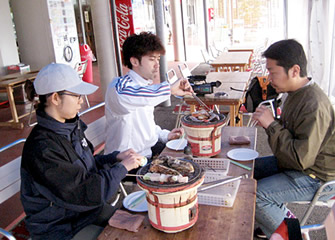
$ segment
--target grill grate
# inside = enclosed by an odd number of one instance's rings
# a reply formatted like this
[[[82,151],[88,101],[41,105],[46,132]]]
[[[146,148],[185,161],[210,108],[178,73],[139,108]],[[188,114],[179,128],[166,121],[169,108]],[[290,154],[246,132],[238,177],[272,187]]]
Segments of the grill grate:
[[[203,168],[196,163],[191,160],[185,159],[181,159],[181,160],[189,162],[193,165],[194,171],[194,172],[188,175],[189,179],[190,180],[186,183],[174,183],[164,182],[164,183],[149,181],[150,180],[145,180],[141,177],[137,177],[137,181],[142,184],[149,187],[156,188],[167,188],[178,187],[187,186],[192,184],[204,176],[204,172]],[[151,164],[148,164],[138,170],[137,175],[144,175],[149,171],[150,165]]]

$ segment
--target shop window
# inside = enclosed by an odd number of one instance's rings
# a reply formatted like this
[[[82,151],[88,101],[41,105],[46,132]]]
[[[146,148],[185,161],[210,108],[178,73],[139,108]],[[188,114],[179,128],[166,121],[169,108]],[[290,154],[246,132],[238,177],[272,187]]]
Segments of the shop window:
[[[273,41],[284,38],[284,8],[282,0],[211,0],[208,7],[214,9],[214,17],[209,23],[209,34],[210,42],[222,42],[223,45],[240,44],[262,44],[266,42],[266,39]]]

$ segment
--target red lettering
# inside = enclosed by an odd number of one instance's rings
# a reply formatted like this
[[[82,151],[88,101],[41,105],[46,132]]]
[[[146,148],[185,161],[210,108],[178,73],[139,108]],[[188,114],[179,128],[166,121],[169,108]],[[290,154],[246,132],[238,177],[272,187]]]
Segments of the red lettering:
[[[118,28],[119,40],[120,46],[122,46],[126,38],[131,35],[134,31],[132,15],[130,10],[131,8],[131,0],[116,0],[116,11]]]

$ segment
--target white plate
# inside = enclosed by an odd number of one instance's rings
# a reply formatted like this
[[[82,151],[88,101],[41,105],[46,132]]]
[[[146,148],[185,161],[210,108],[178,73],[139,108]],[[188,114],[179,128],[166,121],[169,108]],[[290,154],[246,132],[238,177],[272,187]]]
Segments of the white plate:
[[[144,212],[148,211],[148,205],[146,200],[145,191],[138,191],[130,194],[123,200],[123,206],[127,209],[131,211],[138,212]],[[139,198],[141,198],[137,203],[133,203]],[[144,197],[142,197],[143,195],[144,193]]]
[[[245,148],[235,148],[237,149],[230,150],[227,154],[228,157],[235,160],[242,161],[247,161],[252,160],[258,157],[258,152],[254,150]]]
[[[166,143],[166,146],[171,149],[174,150],[184,150],[184,149],[187,145],[187,139],[183,138],[182,139],[178,139],[172,140]]]

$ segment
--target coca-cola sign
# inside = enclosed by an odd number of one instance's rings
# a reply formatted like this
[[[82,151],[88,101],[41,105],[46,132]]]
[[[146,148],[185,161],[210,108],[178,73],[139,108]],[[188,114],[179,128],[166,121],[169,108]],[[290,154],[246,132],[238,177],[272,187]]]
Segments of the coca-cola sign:
[[[133,18],[132,5],[131,0],[115,0],[116,12],[117,22],[118,28],[118,32],[120,48],[122,49],[123,44],[126,38],[132,34],[134,33],[134,27]]]

